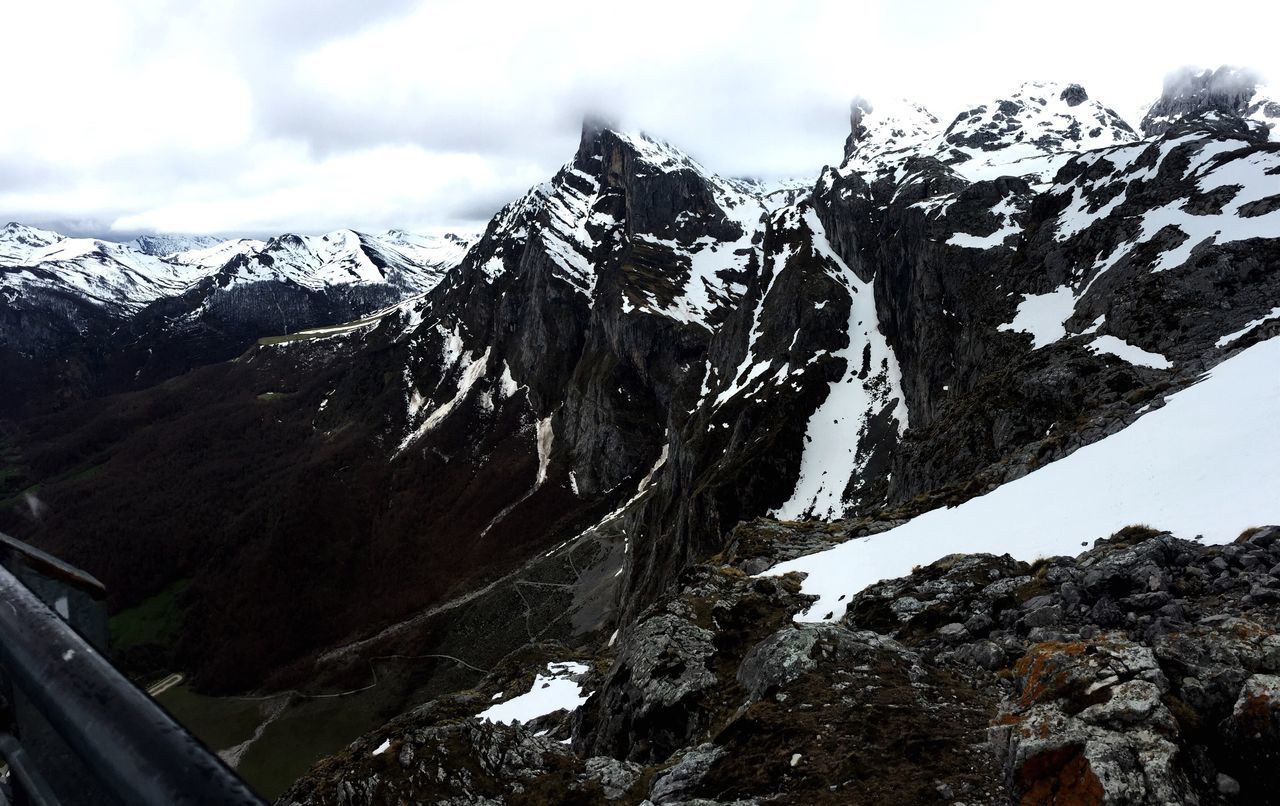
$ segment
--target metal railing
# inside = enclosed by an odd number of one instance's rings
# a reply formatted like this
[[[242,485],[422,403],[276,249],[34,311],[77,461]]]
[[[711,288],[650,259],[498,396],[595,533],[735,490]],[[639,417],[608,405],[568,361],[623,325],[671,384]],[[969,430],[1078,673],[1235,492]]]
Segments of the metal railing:
[[[69,806],[111,804],[118,806],[169,806],[173,804],[259,804],[263,803],[230,768],[104,658],[107,630],[102,586],[92,577],[26,544],[0,534],[0,725],[0,755],[9,768],[8,784],[0,789],[0,805],[9,800],[18,806]]]

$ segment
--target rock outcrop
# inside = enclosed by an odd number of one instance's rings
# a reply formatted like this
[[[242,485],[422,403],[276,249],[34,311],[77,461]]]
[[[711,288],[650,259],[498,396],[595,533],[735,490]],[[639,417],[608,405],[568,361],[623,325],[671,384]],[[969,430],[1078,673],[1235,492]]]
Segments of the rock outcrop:
[[[585,683],[594,693],[577,713],[560,712],[526,725],[493,725],[474,718],[493,691],[511,689],[500,677],[399,719],[313,771],[280,800],[281,804],[419,802],[462,803],[489,796],[508,803],[611,801],[630,803],[777,803],[982,802],[1135,804],[1277,802],[1270,771],[1280,747],[1280,526],[1251,530],[1232,545],[1211,547],[1131,526],[1075,558],[1056,556],[1030,564],[991,555],[955,555],[857,593],[840,624],[796,624],[789,617],[806,602],[794,578],[749,577],[740,568],[826,546],[840,527],[812,530],[761,521],[741,526],[729,553],[683,574],[679,594],[656,604],[595,657]]]

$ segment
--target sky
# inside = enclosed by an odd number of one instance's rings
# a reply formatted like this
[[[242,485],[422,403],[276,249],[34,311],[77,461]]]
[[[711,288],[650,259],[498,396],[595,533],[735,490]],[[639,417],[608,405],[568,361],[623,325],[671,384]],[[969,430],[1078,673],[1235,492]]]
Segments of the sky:
[[[15,220],[74,234],[123,239],[148,231],[239,235],[318,233],[345,227],[367,230],[475,231],[501,206],[550,176],[573,155],[583,114],[597,114],[672,142],[715,171],[730,176],[811,177],[841,156],[851,97],[910,97],[947,121],[960,110],[1008,94],[1025,80],[1075,81],[1136,126],[1143,106],[1158,97],[1163,76],[1183,65],[1244,64],[1280,85],[1280,49],[1273,47],[1280,6],[1255,0],[1034,3],[1018,0],[910,2],[780,2],[675,0],[493,3],[434,0],[45,0],[8,4],[0,73],[7,78],[0,124],[0,221]]]

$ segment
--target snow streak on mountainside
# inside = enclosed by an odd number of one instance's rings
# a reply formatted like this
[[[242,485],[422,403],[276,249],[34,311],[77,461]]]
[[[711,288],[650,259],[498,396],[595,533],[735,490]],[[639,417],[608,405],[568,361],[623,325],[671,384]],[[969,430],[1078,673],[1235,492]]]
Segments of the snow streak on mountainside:
[[[853,297],[847,326],[848,346],[834,354],[846,360],[843,375],[833,382],[825,400],[809,418],[799,476],[791,498],[771,514],[778,518],[795,519],[800,517],[837,518],[846,513],[845,490],[865,468],[869,457],[869,427],[874,418],[890,417],[899,435],[908,427],[908,415],[897,360],[881,332],[872,283],[860,280],[831,248],[817,215],[810,209],[804,216],[816,252],[829,263],[832,276]]]
[[[1197,384],[1170,397],[1163,407],[1147,413],[1127,429],[958,507],[934,510],[894,529],[776,566],[768,574],[806,573],[802,592],[820,597],[798,620],[839,621],[849,597],[879,580],[909,574],[913,568],[958,550],[1010,555],[1023,560],[1072,554],[1101,534],[1111,534],[1128,525],[1142,522],[1184,538],[1227,544],[1250,526],[1280,522],[1280,501],[1274,494],[1274,482],[1280,475],[1280,346],[1280,337],[1250,347],[1219,364]]]

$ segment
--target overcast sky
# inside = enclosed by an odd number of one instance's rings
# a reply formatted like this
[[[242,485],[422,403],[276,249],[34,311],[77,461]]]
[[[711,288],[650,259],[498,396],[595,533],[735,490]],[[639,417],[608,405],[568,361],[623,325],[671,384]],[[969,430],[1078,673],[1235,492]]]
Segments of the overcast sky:
[[[1280,84],[1277,4],[1254,1],[1032,3],[1022,0],[910,2],[704,2],[697,0],[484,3],[401,0],[43,0],[7,4],[0,72],[6,79],[0,125],[0,218],[112,238],[150,231],[252,234],[402,227],[420,230],[478,229],[498,207],[549,176],[573,154],[582,113],[593,110],[672,141],[712,168],[727,175],[810,176],[840,156],[852,95],[912,97],[944,119],[1034,79],[1077,81],[1136,125],[1140,108],[1158,95],[1163,75],[1181,65],[1245,64]]]

